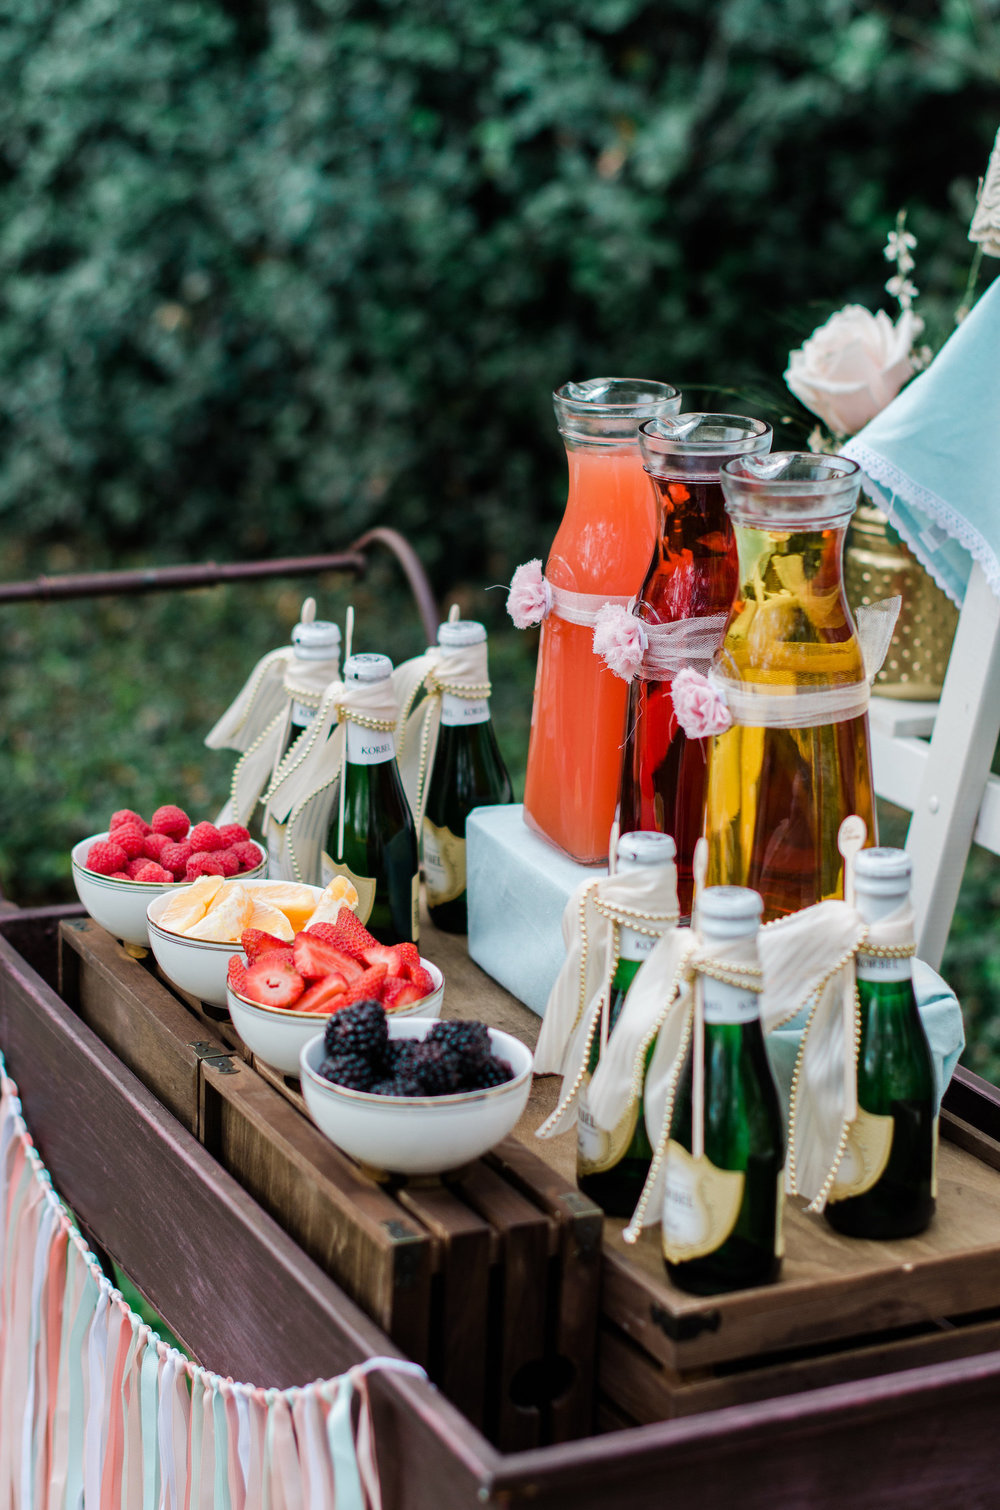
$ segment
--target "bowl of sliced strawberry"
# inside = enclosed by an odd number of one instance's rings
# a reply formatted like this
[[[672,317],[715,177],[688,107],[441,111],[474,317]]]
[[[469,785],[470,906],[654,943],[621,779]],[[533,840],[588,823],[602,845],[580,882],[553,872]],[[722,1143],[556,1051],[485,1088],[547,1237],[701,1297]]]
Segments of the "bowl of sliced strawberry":
[[[296,934],[290,943],[256,929],[245,930],[241,940],[243,954],[229,959],[226,1002],[234,1025],[247,1046],[266,1063],[284,1074],[298,1076],[301,1048],[317,1031],[317,1022],[359,1001],[379,1001],[391,1017],[438,1017],[442,1008],[444,977],[436,965],[420,957],[416,944],[381,945],[346,907],[333,923],[317,923]]]

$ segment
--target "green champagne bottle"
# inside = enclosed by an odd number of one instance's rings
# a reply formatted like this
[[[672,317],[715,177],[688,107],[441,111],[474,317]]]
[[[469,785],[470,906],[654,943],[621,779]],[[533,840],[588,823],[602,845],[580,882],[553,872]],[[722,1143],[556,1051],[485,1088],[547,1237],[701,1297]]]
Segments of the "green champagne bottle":
[[[666,1158],[663,1227],[663,1249],[668,1275],[682,1289],[700,1294],[712,1294],[765,1284],[777,1279],[782,1253],[782,1218],[785,1151],[783,1118],[760,1024],[758,992],[701,973],[695,984],[703,999],[703,1095],[698,1103],[694,1093],[695,1040],[686,1056],[675,1101]],[[757,935],[762,907],[760,895],[746,888],[722,886],[703,889],[697,907],[698,928],[709,953],[713,945]],[[704,1148],[699,1154],[694,1123],[700,1112]]]
[[[301,669],[317,687],[338,679],[341,644],[341,634],[337,623],[313,619],[315,604],[313,599],[307,599],[304,605],[302,618],[292,631],[291,640],[294,660],[286,673],[286,683],[296,681],[296,670]],[[273,776],[291,747],[315,718],[319,705],[319,698],[308,701],[293,692],[289,697],[283,735],[272,771]],[[269,857],[269,874],[280,876],[285,826],[273,822],[265,827],[263,823],[263,808],[259,803],[249,824],[252,837],[266,843]]]
[[[467,932],[465,835],[467,815],[474,807],[512,802],[512,789],[491,722],[488,696],[464,697],[452,692],[442,692],[440,731],[426,799],[422,828],[424,871],[429,913],[436,926],[450,933]],[[482,645],[485,678],[485,626],[474,621],[448,621],[438,627],[438,644],[450,650]]]
[[[857,1077],[859,1112],[824,1213],[833,1229],[848,1236],[885,1240],[912,1236],[926,1229],[934,1214],[937,1129],[935,1085],[931,1054],[913,991],[911,959],[865,952],[863,945],[855,960],[861,1017]],[[908,903],[912,862],[902,849],[872,848],[860,851],[855,860],[856,905],[864,920],[874,926]]]
[[[580,1189],[610,1215],[627,1217],[632,1214],[644,1185],[653,1154],[644,1121],[642,1097],[610,1134],[596,1125],[588,1108],[587,1085],[600,1060],[602,1033],[600,1024],[591,1043],[587,1077],[579,1093],[577,1124],[577,1181]],[[613,1031],[623,1009],[627,993],[639,969],[658,941],[661,933],[648,928],[640,930],[623,924],[619,925],[619,955],[608,1000],[606,1038]],[[675,860],[676,849],[673,837],[658,832],[638,831],[620,836],[617,849],[618,870],[669,864]]]
[[[393,731],[373,731],[348,719],[346,726],[346,757],[344,767],[344,824],[342,853],[338,859],[339,791],[333,805],[332,818],[322,863],[322,885],[335,874],[343,874],[351,880],[359,892],[358,916],[381,943],[417,942],[419,933],[419,870],[415,827],[396,763]],[[364,654],[350,657],[344,665],[344,681],[375,682],[390,678],[393,664],[387,656]]]

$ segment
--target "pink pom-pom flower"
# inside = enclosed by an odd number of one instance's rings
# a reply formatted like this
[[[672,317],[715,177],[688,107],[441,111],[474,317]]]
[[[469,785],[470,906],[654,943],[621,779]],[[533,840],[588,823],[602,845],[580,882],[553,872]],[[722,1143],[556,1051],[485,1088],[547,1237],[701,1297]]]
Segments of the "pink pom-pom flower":
[[[603,658],[612,673],[630,683],[639,670],[649,642],[647,632],[642,622],[624,606],[608,603],[601,608],[596,616],[593,643],[594,653]]]
[[[731,727],[733,720],[722,693],[708,678],[688,667],[678,672],[672,681],[671,690],[674,709],[678,721],[688,738],[702,738],[722,733]]]
[[[543,574],[541,560],[537,558],[519,566],[513,574],[507,601],[507,610],[515,626],[519,629],[525,629],[541,622],[552,609],[552,589]]]

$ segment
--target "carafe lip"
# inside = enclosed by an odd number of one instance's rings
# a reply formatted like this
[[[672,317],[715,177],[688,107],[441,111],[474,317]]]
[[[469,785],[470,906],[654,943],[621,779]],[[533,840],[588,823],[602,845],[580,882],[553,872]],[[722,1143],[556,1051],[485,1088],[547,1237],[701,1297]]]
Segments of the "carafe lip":
[[[661,414],[675,414],[680,410],[681,392],[675,386],[657,380],[623,377],[600,377],[578,382],[567,382],[553,392],[553,401],[559,432],[570,441],[597,446],[636,445],[637,428],[641,422]]]
[[[856,463],[840,455],[805,452],[774,452],[767,455],[737,456],[723,465],[720,473],[727,509],[735,523],[780,530],[830,526],[847,521],[856,508],[862,472]]]
[[[721,466],[732,458],[751,453],[757,454],[769,451],[773,437],[772,427],[766,422],[749,416],[726,413],[692,411],[673,415],[660,415],[639,425],[639,443],[645,470],[653,477],[694,477],[704,480],[717,480]]]

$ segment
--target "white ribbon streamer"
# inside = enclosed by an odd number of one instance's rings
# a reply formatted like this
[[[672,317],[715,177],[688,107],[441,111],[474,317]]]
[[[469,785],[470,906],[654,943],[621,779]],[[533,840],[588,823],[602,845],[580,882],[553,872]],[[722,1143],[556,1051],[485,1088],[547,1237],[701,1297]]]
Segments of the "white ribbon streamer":
[[[458,647],[432,646],[421,656],[401,664],[392,675],[399,706],[396,734],[397,759],[404,788],[419,836],[421,831],[428,784],[435,756],[441,721],[442,700],[445,693],[472,701],[488,700],[491,692],[488,669],[488,643],[484,640],[475,644]]]

